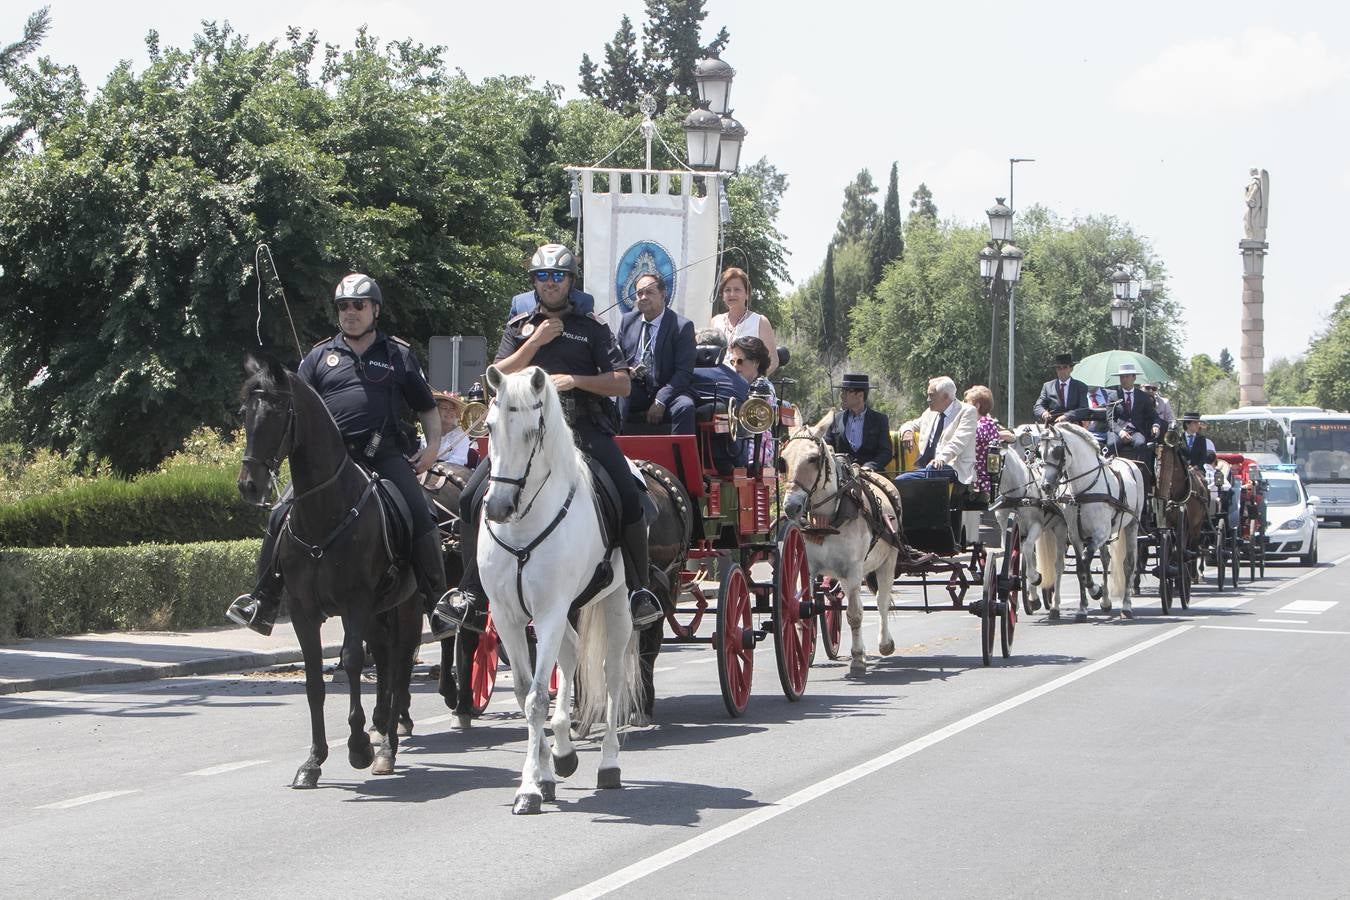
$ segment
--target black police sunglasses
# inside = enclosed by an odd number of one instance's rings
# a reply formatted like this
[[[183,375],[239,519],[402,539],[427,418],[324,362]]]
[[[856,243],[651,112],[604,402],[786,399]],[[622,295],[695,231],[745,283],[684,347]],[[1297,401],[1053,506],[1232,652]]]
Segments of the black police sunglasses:
[[[345,299],[334,302],[339,311],[346,311],[351,308],[357,311],[362,311],[366,308],[367,301],[363,299]]]

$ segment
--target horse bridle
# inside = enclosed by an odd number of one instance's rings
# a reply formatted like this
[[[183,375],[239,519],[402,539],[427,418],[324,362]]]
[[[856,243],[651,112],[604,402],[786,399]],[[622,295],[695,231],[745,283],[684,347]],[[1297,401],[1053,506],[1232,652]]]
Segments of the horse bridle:
[[[242,458],[243,463],[264,466],[269,474],[269,484],[266,494],[254,505],[265,508],[271,507],[270,497],[277,492],[277,488],[281,463],[289,453],[293,435],[294,423],[296,417],[293,394],[287,392],[288,401],[286,405],[286,423],[275,453],[271,459],[265,461],[246,453]],[[260,388],[251,389],[249,394],[261,397],[268,397],[268,392]]]
[[[540,411],[537,427],[537,438],[531,449],[523,474],[518,478],[489,474],[489,481],[508,484],[516,488],[515,506],[519,505],[520,497],[529,477],[532,467],[533,460],[541,448],[546,429],[545,417],[542,399],[529,408]],[[544,485],[542,481],[525,508],[517,513],[517,518],[522,518],[529,512],[542,489]],[[511,412],[519,412],[517,407],[506,407]]]
[[[837,485],[834,491],[819,502],[812,504],[811,499],[817,488],[821,486],[822,480],[828,485],[830,479],[828,471],[830,466],[826,458],[828,448],[822,439],[817,435],[794,435],[783,442],[782,447],[786,447],[791,442],[799,440],[810,440],[815,443],[820,453],[820,462],[817,466],[817,475],[811,486],[807,487],[794,478],[791,485],[802,490],[807,494],[808,511],[815,511],[840,495],[841,485]],[[782,457],[781,447],[778,455]]]

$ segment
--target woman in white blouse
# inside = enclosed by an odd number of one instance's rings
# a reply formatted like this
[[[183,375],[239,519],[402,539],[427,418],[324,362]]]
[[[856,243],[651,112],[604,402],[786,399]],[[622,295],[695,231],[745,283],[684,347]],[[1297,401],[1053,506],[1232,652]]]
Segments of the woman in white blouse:
[[[720,296],[728,312],[714,316],[711,323],[712,327],[724,333],[728,347],[739,337],[757,337],[763,342],[769,353],[769,374],[778,367],[778,358],[776,336],[772,325],[767,318],[749,310],[750,286],[748,274],[740,268],[732,267],[723,271],[720,280]]]

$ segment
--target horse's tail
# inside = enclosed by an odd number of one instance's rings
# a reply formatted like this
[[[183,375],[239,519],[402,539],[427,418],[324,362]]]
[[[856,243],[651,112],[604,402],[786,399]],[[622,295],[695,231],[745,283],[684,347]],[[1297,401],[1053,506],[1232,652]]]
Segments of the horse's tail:
[[[1065,553],[1065,543],[1055,531],[1051,523],[1046,523],[1037,537],[1036,544],[1036,560],[1038,573],[1041,577],[1039,586],[1044,589],[1052,589],[1057,588],[1063,565]]]
[[[1109,544],[1111,550],[1110,569],[1107,580],[1107,598],[1122,598],[1126,597],[1128,574],[1126,570],[1126,556],[1133,548],[1128,545],[1135,540],[1136,529],[1132,528],[1122,527],[1117,538]]]
[[[606,669],[611,641],[624,640],[622,655],[612,662],[623,666],[623,683],[618,695],[614,698],[616,722],[620,727],[626,724],[632,711],[640,708],[642,689],[637,647],[637,634],[632,630],[623,577],[620,573],[617,587],[582,609],[578,621],[579,641],[577,687],[580,696],[576,730],[583,735],[597,722],[604,721],[608,697]],[[612,629],[622,630],[611,634]]]

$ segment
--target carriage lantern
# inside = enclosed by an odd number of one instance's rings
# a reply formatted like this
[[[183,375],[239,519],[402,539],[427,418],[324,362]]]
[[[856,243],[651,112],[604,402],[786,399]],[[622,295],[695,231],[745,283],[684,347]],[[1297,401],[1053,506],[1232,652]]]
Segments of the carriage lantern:
[[[488,410],[485,393],[481,383],[476,381],[466,393],[464,406],[459,417],[459,427],[468,435],[475,438],[484,437],[487,433],[486,421]]]
[[[760,377],[751,383],[746,401],[737,406],[729,405],[729,410],[734,423],[734,431],[742,431],[754,435],[764,433],[774,426],[775,409],[772,397],[772,387],[766,378]]]

